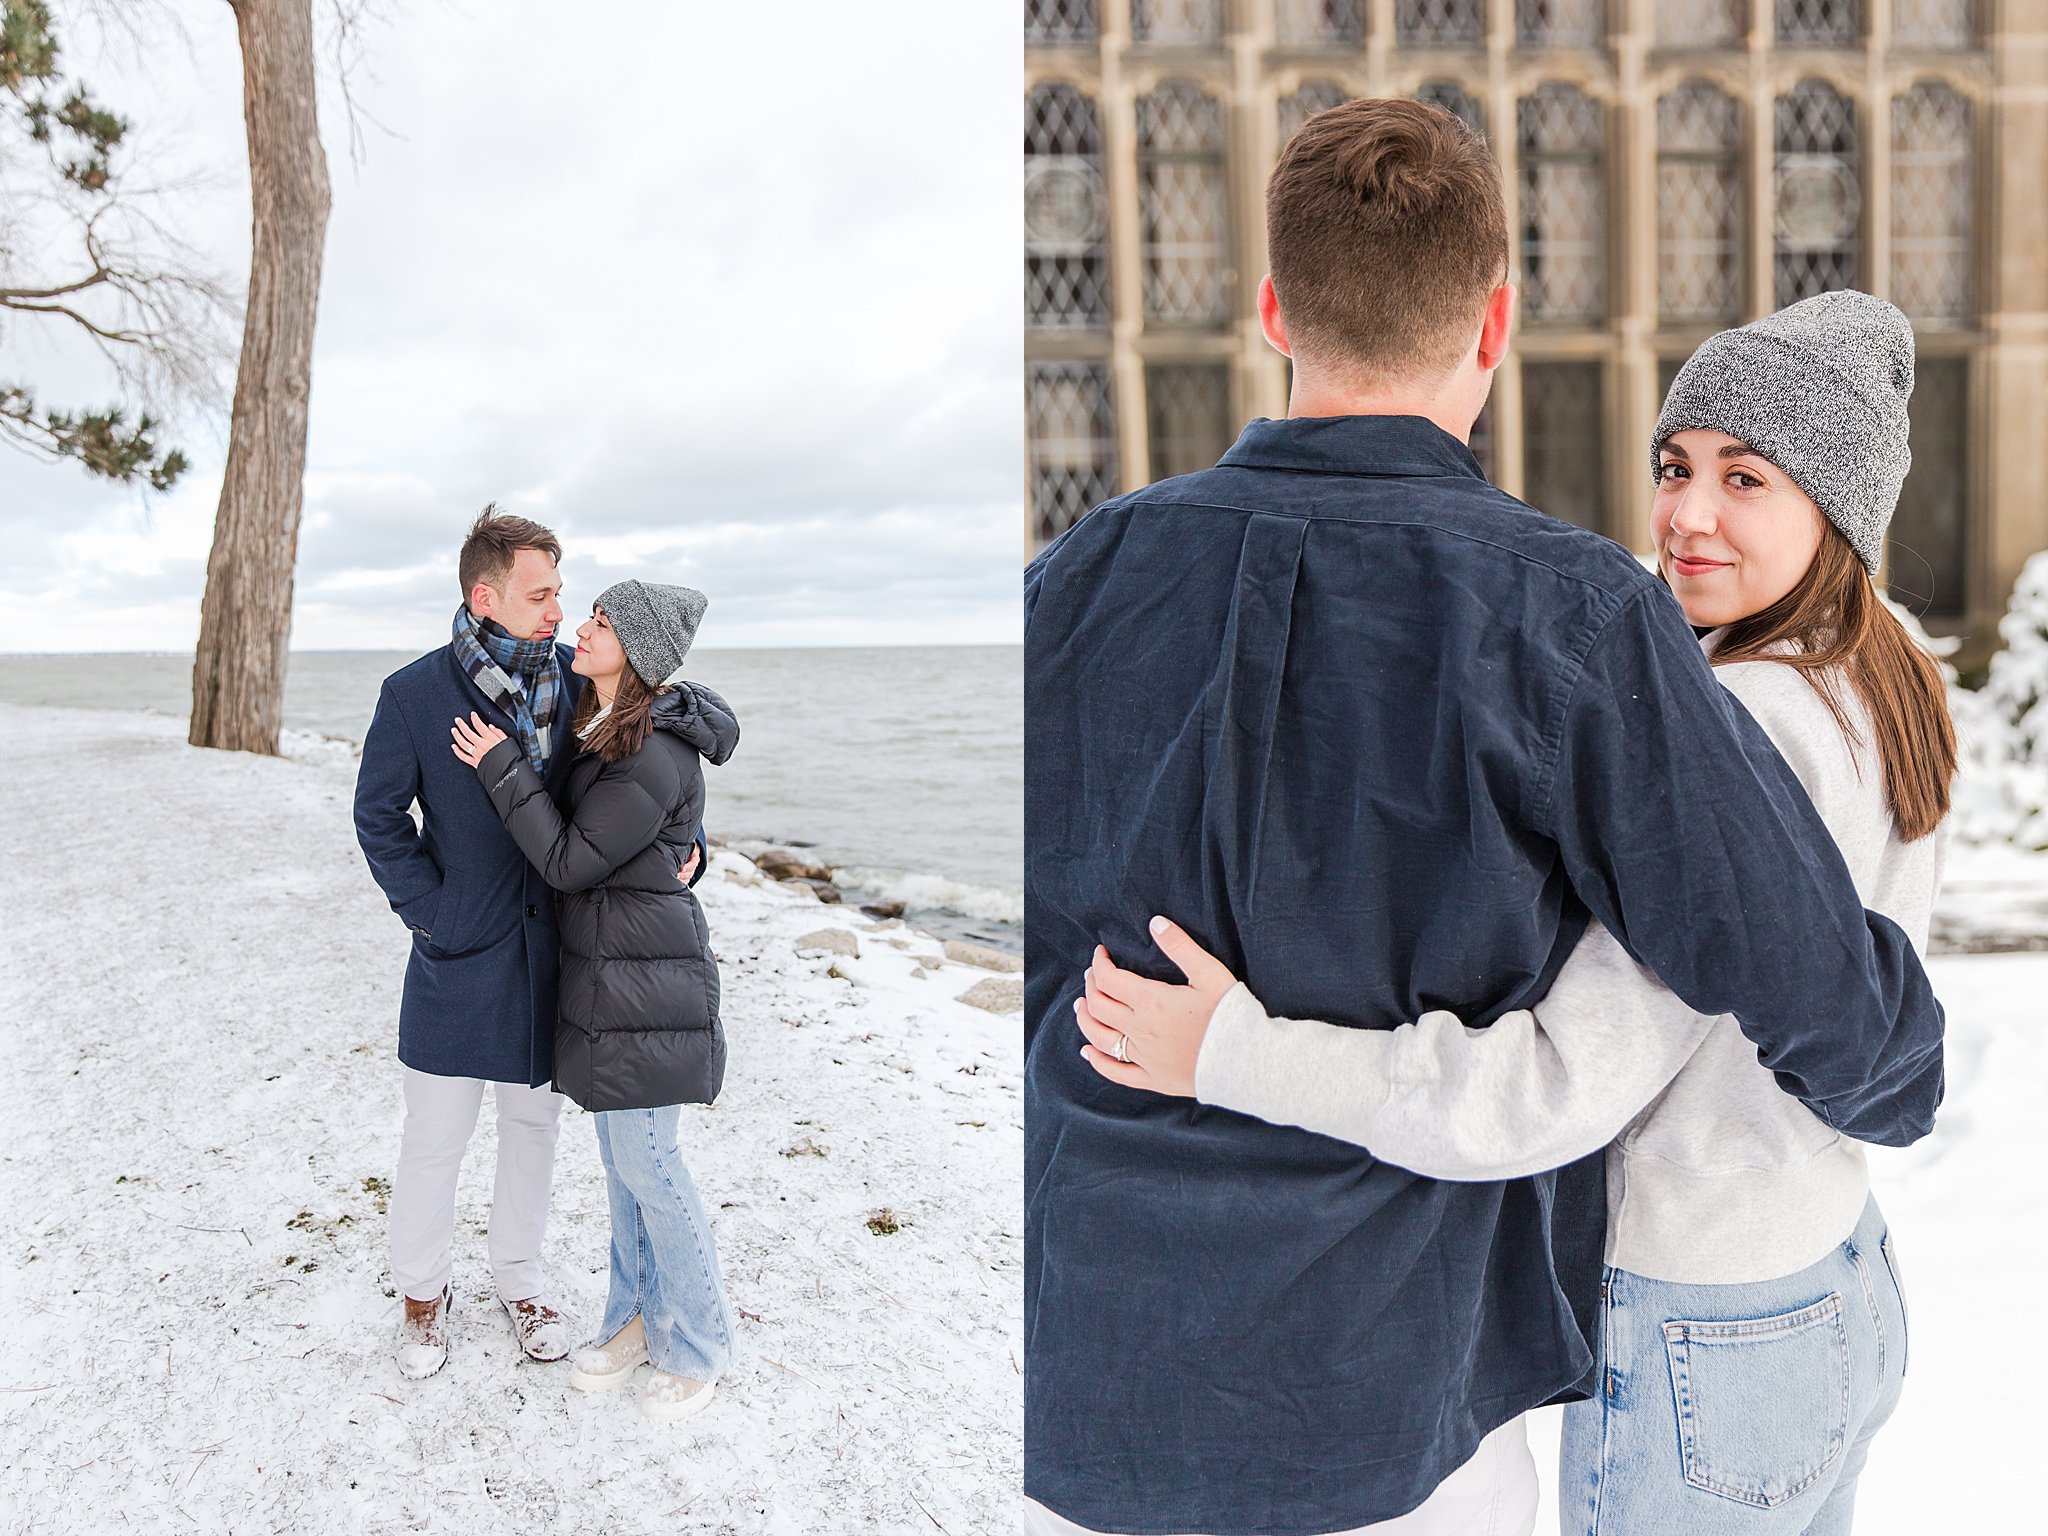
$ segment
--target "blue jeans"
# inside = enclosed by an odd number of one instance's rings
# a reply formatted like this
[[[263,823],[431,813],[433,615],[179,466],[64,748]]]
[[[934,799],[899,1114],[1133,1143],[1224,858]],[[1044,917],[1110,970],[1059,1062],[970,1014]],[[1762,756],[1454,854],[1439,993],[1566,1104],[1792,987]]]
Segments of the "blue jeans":
[[[1843,1536],[1850,1531],[1855,1488],[1873,1439],[1898,1404],[1907,1363],[1906,1315],[1888,1231],[1873,1199],[1849,1239],[1819,1262],[1786,1278],[1745,1284],[1693,1285],[1654,1281],[1613,1267],[1605,1270],[1596,1349],[1597,1395],[1566,1407],[1560,1458],[1560,1530],[1573,1536],[1790,1536]]]
[[[611,1219],[610,1291],[599,1341],[609,1340],[637,1314],[643,1319],[650,1361],[657,1369],[695,1380],[716,1380],[732,1361],[737,1326],[722,1281],[712,1233],[692,1178],[678,1150],[679,1107],[599,1112],[595,1117],[599,1148],[606,1171]]]

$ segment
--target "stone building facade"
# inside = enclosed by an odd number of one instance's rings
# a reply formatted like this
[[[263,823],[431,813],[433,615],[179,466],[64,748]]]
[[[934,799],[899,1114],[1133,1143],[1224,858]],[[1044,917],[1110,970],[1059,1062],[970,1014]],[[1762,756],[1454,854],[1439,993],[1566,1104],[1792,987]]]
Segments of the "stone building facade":
[[[1285,414],[1288,365],[1261,338],[1252,299],[1264,269],[1262,187],[1284,141],[1308,114],[1358,94],[1407,94],[1439,102],[1478,128],[1500,157],[1521,293],[1519,336],[1472,443],[1496,483],[1549,511],[1647,549],[1650,482],[1644,449],[1670,373],[1711,332],[1828,288],[1854,286],[1893,299],[1915,320],[1921,363],[1912,405],[1916,462],[1894,528],[1886,575],[1935,632],[1966,635],[1965,663],[1987,652],[2018,565],[2048,542],[2048,478],[2036,466],[2048,438],[2048,0],[1025,0],[1026,548],[1037,548],[1106,495],[1213,462],[1247,417]]]

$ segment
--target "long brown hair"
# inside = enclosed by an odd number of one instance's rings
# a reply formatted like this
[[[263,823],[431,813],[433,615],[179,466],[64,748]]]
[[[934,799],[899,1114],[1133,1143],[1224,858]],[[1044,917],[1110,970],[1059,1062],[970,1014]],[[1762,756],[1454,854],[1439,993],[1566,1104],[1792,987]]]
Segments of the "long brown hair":
[[[592,685],[584,688],[572,728],[584,750],[595,752],[609,764],[639,752],[651,731],[651,708],[659,690],[652,688],[629,665],[624,668],[609,713],[586,740],[583,733],[600,708],[597,689]]]
[[[1805,575],[1786,596],[1759,612],[1730,624],[1711,660],[1715,666],[1756,659],[1777,662],[1798,669],[1823,697],[1841,730],[1852,742],[1860,739],[1835,688],[1834,668],[1848,679],[1866,707],[1875,735],[1887,800],[1900,840],[1911,842],[1932,832],[1949,811],[1951,784],[1957,768],[1957,741],[1939,668],[1879,598],[1870,575],[1845,537],[1830,524]],[[1785,641],[1795,647],[1786,653],[1771,650]]]

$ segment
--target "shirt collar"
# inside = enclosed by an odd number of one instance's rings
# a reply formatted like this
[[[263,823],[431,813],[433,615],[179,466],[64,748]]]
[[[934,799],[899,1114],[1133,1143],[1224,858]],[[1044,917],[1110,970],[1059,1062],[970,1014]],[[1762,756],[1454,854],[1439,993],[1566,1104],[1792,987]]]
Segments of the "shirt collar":
[[[1227,466],[1285,469],[1320,473],[1397,477],[1451,476],[1485,480],[1485,474],[1468,448],[1427,418],[1408,415],[1361,415],[1353,416],[1252,420],[1219,462]]]

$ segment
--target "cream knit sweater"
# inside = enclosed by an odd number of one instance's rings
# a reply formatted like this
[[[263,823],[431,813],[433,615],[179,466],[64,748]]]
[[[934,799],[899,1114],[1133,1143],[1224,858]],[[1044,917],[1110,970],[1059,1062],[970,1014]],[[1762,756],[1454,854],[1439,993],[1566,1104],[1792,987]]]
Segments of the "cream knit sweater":
[[[1488,1181],[1534,1174],[1607,1147],[1607,1263],[1655,1279],[1691,1283],[1730,1283],[1783,1277],[1819,1260],[1852,1232],[1869,1192],[1864,1150],[1779,1089],[1732,1018],[1695,1015],[1596,923],[1588,929],[1542,1002],[1475,1031],[1441,1010],[1387,1032],[1270,1017],[1242,983],[1216,1009],[1196,1065],[1196,1094],[1201,1101],[1358,1143],[1383,1160],[1441,1180]],[[1719,667],[1716,674],[1766,730],[1802,782],[1838,844],[1864,904],[1892,919],[1924,950],[1948,827],[1910,844],[1896,838],[1868,719],[1852,689],[1840,690],[1859,739],[1847,740],[1815,688],[1792,668],[1769,660]]]

